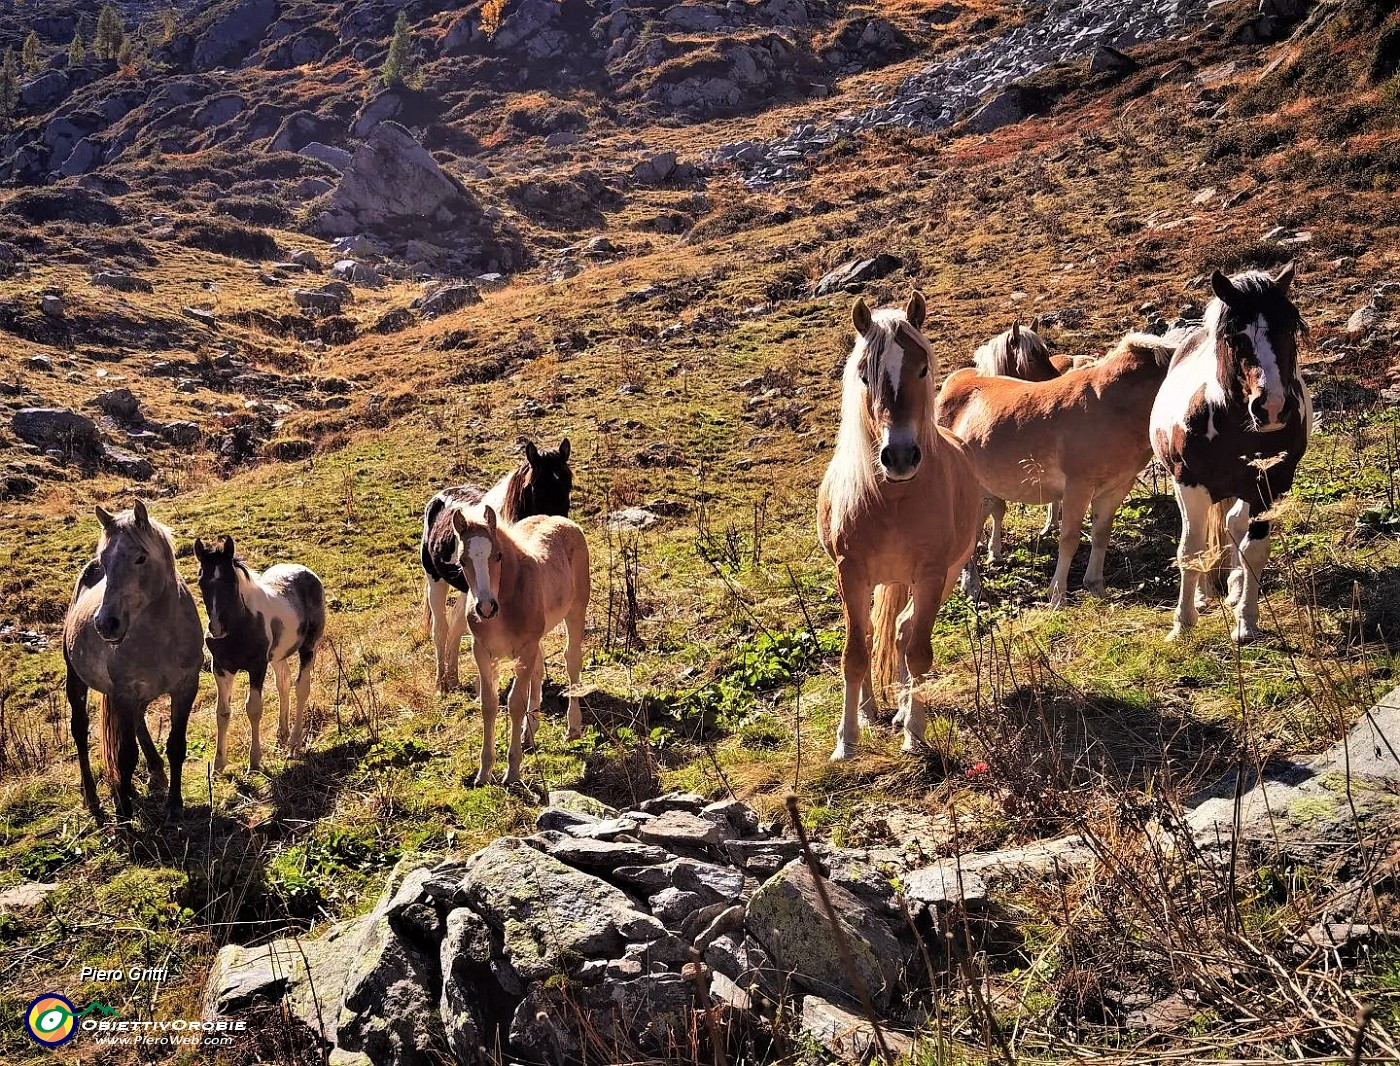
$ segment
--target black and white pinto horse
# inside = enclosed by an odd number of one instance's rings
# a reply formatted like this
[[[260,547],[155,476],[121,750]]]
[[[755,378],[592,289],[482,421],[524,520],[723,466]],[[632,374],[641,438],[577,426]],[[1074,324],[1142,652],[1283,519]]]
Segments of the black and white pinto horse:
[[[1275,277],[1257,270],[1228,277],[1216,270],[1210,279],[1214,294],[1202,326],[1185,339],[1174,358],[1153,408],[1149,429],[1154,451],[1173,477],[1182,520],[1178,560],[1181,569],[1179,598],[1170,639],[1178,638],[1197,621],[1202,578],[1218,564],[1210,547],[1223,548],[1230,571],[1227,602],[1235,609],[1234,639],[1240,643],[1257,638],[1260,576],[1270,554],[1270,509],[1290,488],[1309,441],[1312,424],[1311,398],[1298,370],[1298,345],[1307,328],[1289,296],[1295,265],[1290,263]]]
[[[573,485],[570,441],[565,437],[556,451],[541,451],[531,442],[525,442],[523,462],[488,490],[470,484],[451,487],[434,494],[424,510],[421,560],[425,575],[425,621],[431,620],[436,656],[438,690],[445,692],[460,688],[459,667],[461,643],[468,626],[467,607],[470,585],[458,562],[459,546],[453,515],[459,511],[479,517],[488,505],[507,527],[534,515],[567,517]],[[458,594],[455,606],[449,610],[448,597],[454,589]]]
[[[236,673],[247,672],[250,678],[246,706],[251,735],[249,765],[253,771],[261,769],[261,740],[262,690],[269,665],[276,679],[280,704],[278,744],[290,754],[298,754],[305,739],[305,710],[308,702],[312,667],[325,627],[325,594],[319,577],[305,566],[278,563],[259,575],[237,558],[233,539],[225,536],[217,547],[208,547],[198,538],[193,547],[200,567],[199,586],[208,618],[206,642],[211,653],[217,689],[217,738],[214,768],[217,773],[226,765],[226,735],[231,715],[231,696]],[[298,658],[295,717],[290,721],[290,659]]]

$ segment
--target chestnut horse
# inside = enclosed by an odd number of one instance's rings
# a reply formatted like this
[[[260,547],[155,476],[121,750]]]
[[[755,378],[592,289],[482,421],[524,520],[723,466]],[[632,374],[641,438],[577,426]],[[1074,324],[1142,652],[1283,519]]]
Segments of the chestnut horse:
[[[456,562],[457,547],[452,516],[458,509],[491,506],[501,521],[508,525],[533,515],[568,516],[573,482],[569,459],[571,453],[570,442],[566,437],[555,451],[539,451],[533,443],[526,441],[523,462],[488,490],[472,485],[453,486],[436,493],[425,508],[420,557],[425,575],[425,621],[431,620],[437,662],[437,686],[441,692],[452,691],[460,686],[458,667],[462,639],[467,630],[466,607],[467,582]],[[455,589],[459,594],[456,606],[449,611],[448,596]]]
[[[924,739],[926,708],[912,690],[932,664],[931,632],[937,614],[975,549],[980,488],[963,442],[934,424],[933,413],[938,361],[921,331],[927,309],[923,295],[915,291],[904,310],[884,309],[872,313],[862,299],[854,303],[852,319],[858,337],[844,367],[841,422],[835,449],[817,496],[818,541],[834,562],[847,632],[843,652],[844,706],[832,760],[849,759],[858,747],[861,720],[873,717],[875,680],[883,690],[898,683],[904,751],[914,751]],[[872,628],[875,641],[872,677]]]
[[[1152,454],[1147,434],[1148,417],[1175,346],[1149,335],[1131,333],[1102,361],[1048,381],[1027,382],[1001,377],[983,377],[968,368],[948,377],[937,399],[937,422],[967,442],[984,497],[979,526],[1006,501],[1036,504],[1063,501],[1058,562],[1049,591],[1052,608],[1064,603],[1070,564],[1079,546],[1085,514],[1092,504],[1092,548],[1083,584],[1094,595],[1103,595],[1105,554],[1114,514]]]
[[[1202,573],[1212,571],[1218,561],[1209,550],[1212,541],[1224,548],[1230,568],[1227,602],[1235,608],[1233,639],[1240,643],[1257,638],[1259,579],[1270,553],[1270,509],[1291,487],[1295,472],[1308,446],[1312,423],[1311,396],[1298,371],[1298,342],[1307,329],[1289,296],[1295,265],[1289,262],[1276,277],[1258,270],[1227,277],[1217,270],[1210,277],[1214,298],[1207,308],[1204,323],[1181,344],[1151,413],[1152,449],[1172,475],[1183,523],[1177,559],[1181,570],[1179,596],[1171,640],[1196,624]]]
[[[494,508],[486,504],[478,515],[454,509],[451,518],[457,541],[456,562],[467,583],[468,620],[473,636],[473,650],[479,672],[479,693],[483,714],[483,745],[476,785],[489,783],[495,758],[495,724],[499,706],[497,659],[514,659],[517,671],[507,700],[511,724],[506,785],[519,782],[522,751],[532,744],[539,714],[543,674],[542,638],[563,622],[567,629],[566,665],[570,684],[567,715],[569,738],[582,736],[582,718],[577,694],[582,662],[582,645],[591,586],[589,551],[582,529],[564,517],[534,516],[509,526],[498,522]]]

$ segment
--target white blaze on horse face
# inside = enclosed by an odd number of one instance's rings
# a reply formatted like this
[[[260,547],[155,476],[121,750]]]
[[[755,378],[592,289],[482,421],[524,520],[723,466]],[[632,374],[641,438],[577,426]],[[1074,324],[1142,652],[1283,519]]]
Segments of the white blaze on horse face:
[[[1270,341],[1267,322],[1261,314],[1254,323],[1246,327],[1244,331],[1250,342],[1260,370],[1260,390],[1263,396],[1263,404],[1270,425],[1277,425],[1286,399],[1286,392],[1276,354]]]
[[[477,604],[477,612],[484,618],[491,618],[496,613],[497,603],[491,579],[490,560],[493,553],[493,544],[488,536],[475,536],[470,538],[462,548],[460,564]]]

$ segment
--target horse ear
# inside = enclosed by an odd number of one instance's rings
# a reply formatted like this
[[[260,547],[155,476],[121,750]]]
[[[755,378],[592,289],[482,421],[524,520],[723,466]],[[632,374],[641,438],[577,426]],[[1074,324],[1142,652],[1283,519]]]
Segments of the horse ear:
[[[202,564],[205,560],[209,553],[201,538],[197,537],[194,543],[194,553],[197,560]]]
[[[1211,273],[1210,283],[1215,296],[1228,305],[1238,298],[1239,293],[1229,278],[1218,269]]]
[[[863,298],[858,298],[852,308],[852,323],[858,335],[864,337],[871,328],[873,321],[872,313]]]
[[[540,457],[538,449],[533,442],[526,441],[524,448],[524,453],[527,460],[532,466],[537,465]]]
[[[565,437],[562,440],[558,449],[558,453],[561,460],[567,462],[571,453],[571,446],[569,438]]]
[[[1034,316],[1029,325],[1029,328],[1031,332],[1038,334],[1042,331],[1043,325],[1042,317],[1039,315]]]
[[[1276,286],[1283,295],[1287,295],[1295,277],[1296,267],[1296,260],[1290,260],[1282,269],[1278,275],[1273,279]]]
[[[905,307],[906,320],[917,330],[921,330],[926,318],[927,307],[925,298],[919,290],[913,290]]]
[[[114,522],[116,518],[100,504],[95,507],[95,513],[101,524],[104,530],[109,530]]]
[[[497,516],[493,507],[486,505],[484,509],[484,514],[485,522],[489,532],[493,534],[497,531]]]
[[[1017,345],[1020,341],[1020,326],[1019,321],[1014,321],[1009,333],[1010,341],[1011,345]]]
[[[133,510],[136,521],[139,525],[148,525],[150,521],[146,506],[142,500],[138,499],[134,502]]]
[[[462,511],[458,510],[453,510],[451,519],[453,528],[455,534],[460,537],[464,534],[467,524],[466,518]]]
[[[235,556],[235,543],[234,538],[230,535],[223,536],[223,543],[221,549],[222,554],[226,555],[231,561]]]

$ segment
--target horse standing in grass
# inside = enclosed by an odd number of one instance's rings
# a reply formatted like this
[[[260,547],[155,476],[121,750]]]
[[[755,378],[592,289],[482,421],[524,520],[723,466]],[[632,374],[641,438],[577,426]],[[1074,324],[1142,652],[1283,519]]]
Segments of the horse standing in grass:
[[[1071,357],[1052,357],[1039,332],[1040,318],[1035,318],[1029,328],[1022,329],[1018,323],[985,343],[974,354],[974,365],[979,375],[1008,377],[1026,381],[1045,381],[1054,379],[1075,365]],[[992,531],[989,546],[989,562],[1000,563],[1003,558],[1003,526],[1006,507],[1004,500],[995,500],[991,511]],[[1049,501],[1046,520],[1041,532],[1042,537],[1048,536],[1058,525],[1059,501]]]
[[[1079,545],[1085,513],[1092,506],[1092,547],[1084,582],[1088,592],[1103,595],[1105,554],[1114,514],[1152,454],[1146,430],[1152,405],[1175,347],[1147,334],[1129,334],[1103,361],[1047,381],[1031,383],[1000,377],[982,377],[969,368],[948,377],[937,400],[937,422],[966,441],[985,495],[978,527],[1006,501],[1041,504],[1061,499],[1063,518],[1059,539],[1059,558],[1049,593],[1052,607],[1064,603],[1070,565]]]
[[[497,660],[515,659],[516,671],[507,702],[511,720],[506,785],[519,782],[522,750],[533,745],[541,701],[543,674],[542,638],[563,622],[567,629],[566,665],[570,686],[567,715],[569,739],[581,737],[583,729],[578,695],[587,607],[591,586],[589,551],[583,531],[567,518],[535,515],[510,526],[498,521],[494,508],[486,504],[478,515],[454,509],[451,520],[456,536],[456,564],[467,582],[468,620],[473,636],[473,650],[479,673],[479,691],[483,714],[483,747],[476,785],[489,783],[495,758],[495,724],[499,706]]]
[[[927,314],[923,296],[915,291],[904,310],[886,309],[873,312],[859,299],[851,314],[858,338],[844,368],[841,422],[835,449],[818,494],[817,515],[819,542],[835,563],[846,628],[843,656],[844,706],[832,760],[849,759],[857,750],[861,721],[873,718],[875,681],[884,689],[898,683],[904,751],[914,751],[924,738],[926,709],[912,691],[932,663],[931,631],[937,614],[975,548],[980,490],[963,442],[937,426],[933,418],[937,360],[920,330]]]
[[[262,690],[269,665],[274,672],[280,701],[278,744],[291,755],[299,753],[305,737],[305,712],[310,690],[311,672],[325,625],[324,589],[318,576],[304,566],[278,563],[259,575],[236,557],[233,537],[224,537],[220,545],[209,549],[197,538],[193,547],[200,567],[199,586],[209,622],[206,642],[211,653],[217,689],[217,740],[214,768],[217,773],[226,766],[226,734],[231,715],[231,696],[236,673],[248,672],[249,688],[245,706],[251,733],[249,765],[252,771],[261,769],[261,742]],[[290,660],[294,654],[298,659],[295,717],[290,721]]]
[[[452,516],[457,510],[490,506],[501,521],[508,525],[534,515],[568,516],[573,480],[568,462],[571,452],[570,441],[565,437],[557,450],[540,452],[533,443],[525,442],[523,462],[488,490],[470,485],[450,487],[434,495],[425,509],[420,559],[425,573],[425,614],[431,621],[437,661],[437,686],[441,692],[452,691],[460,686],[458,667],[461,641],[467,629],[466,606],[467,581],[456,561],[458,549]],[[447,598],[454,588],[459,594],[455,608],[449,612]]]
[[[73,737],[77,748],[84,798],[95,819],[104,819],[89,761],[87,695],[90,688],[100,692],[105,772],[115,796],[119,818],[132,817],[131,781],[140,749],[144,752],[154,792],[167,789],[166,774],[144,718],[149,705],[163,693],[171,696],[171,726],[166,748],[170,766],[166,809],[168,817],[178,817],[182,809],[182,776],[188,719],[197,695],[203,655],[198,612],[190,591],[177,570],[169,529],[151,519],[143,502],[137,501],[132,510],[113,515],[101,507],[95,509],[102,526],[95,559],[88,563],[78,580],[64,622],[63,649]]]
[[[1226,601],[1235,608],[1234,640],[1242,642],[1257,638],[1259,579],[1270,553],[1270,509],[1289,488],[1309,442],[1312,420],[1310,394],[1298,371],[1298,342],[1307,329],[1289,296],[1295,265],[1290,263],[1275,277],[1257,270],[1227,277],[1217,270],[1210,278],[1214,296],[1206,311],[1203,325],[1182,342],[1150,415],[1153,451],[1173,477],[1183,524],[1178,559],[1181,571],[1179,598],[1169,639],[1176,639],[1197,622],[1201,576],[1216,566],[1216,547],[1223,548],[1231,568]]]

